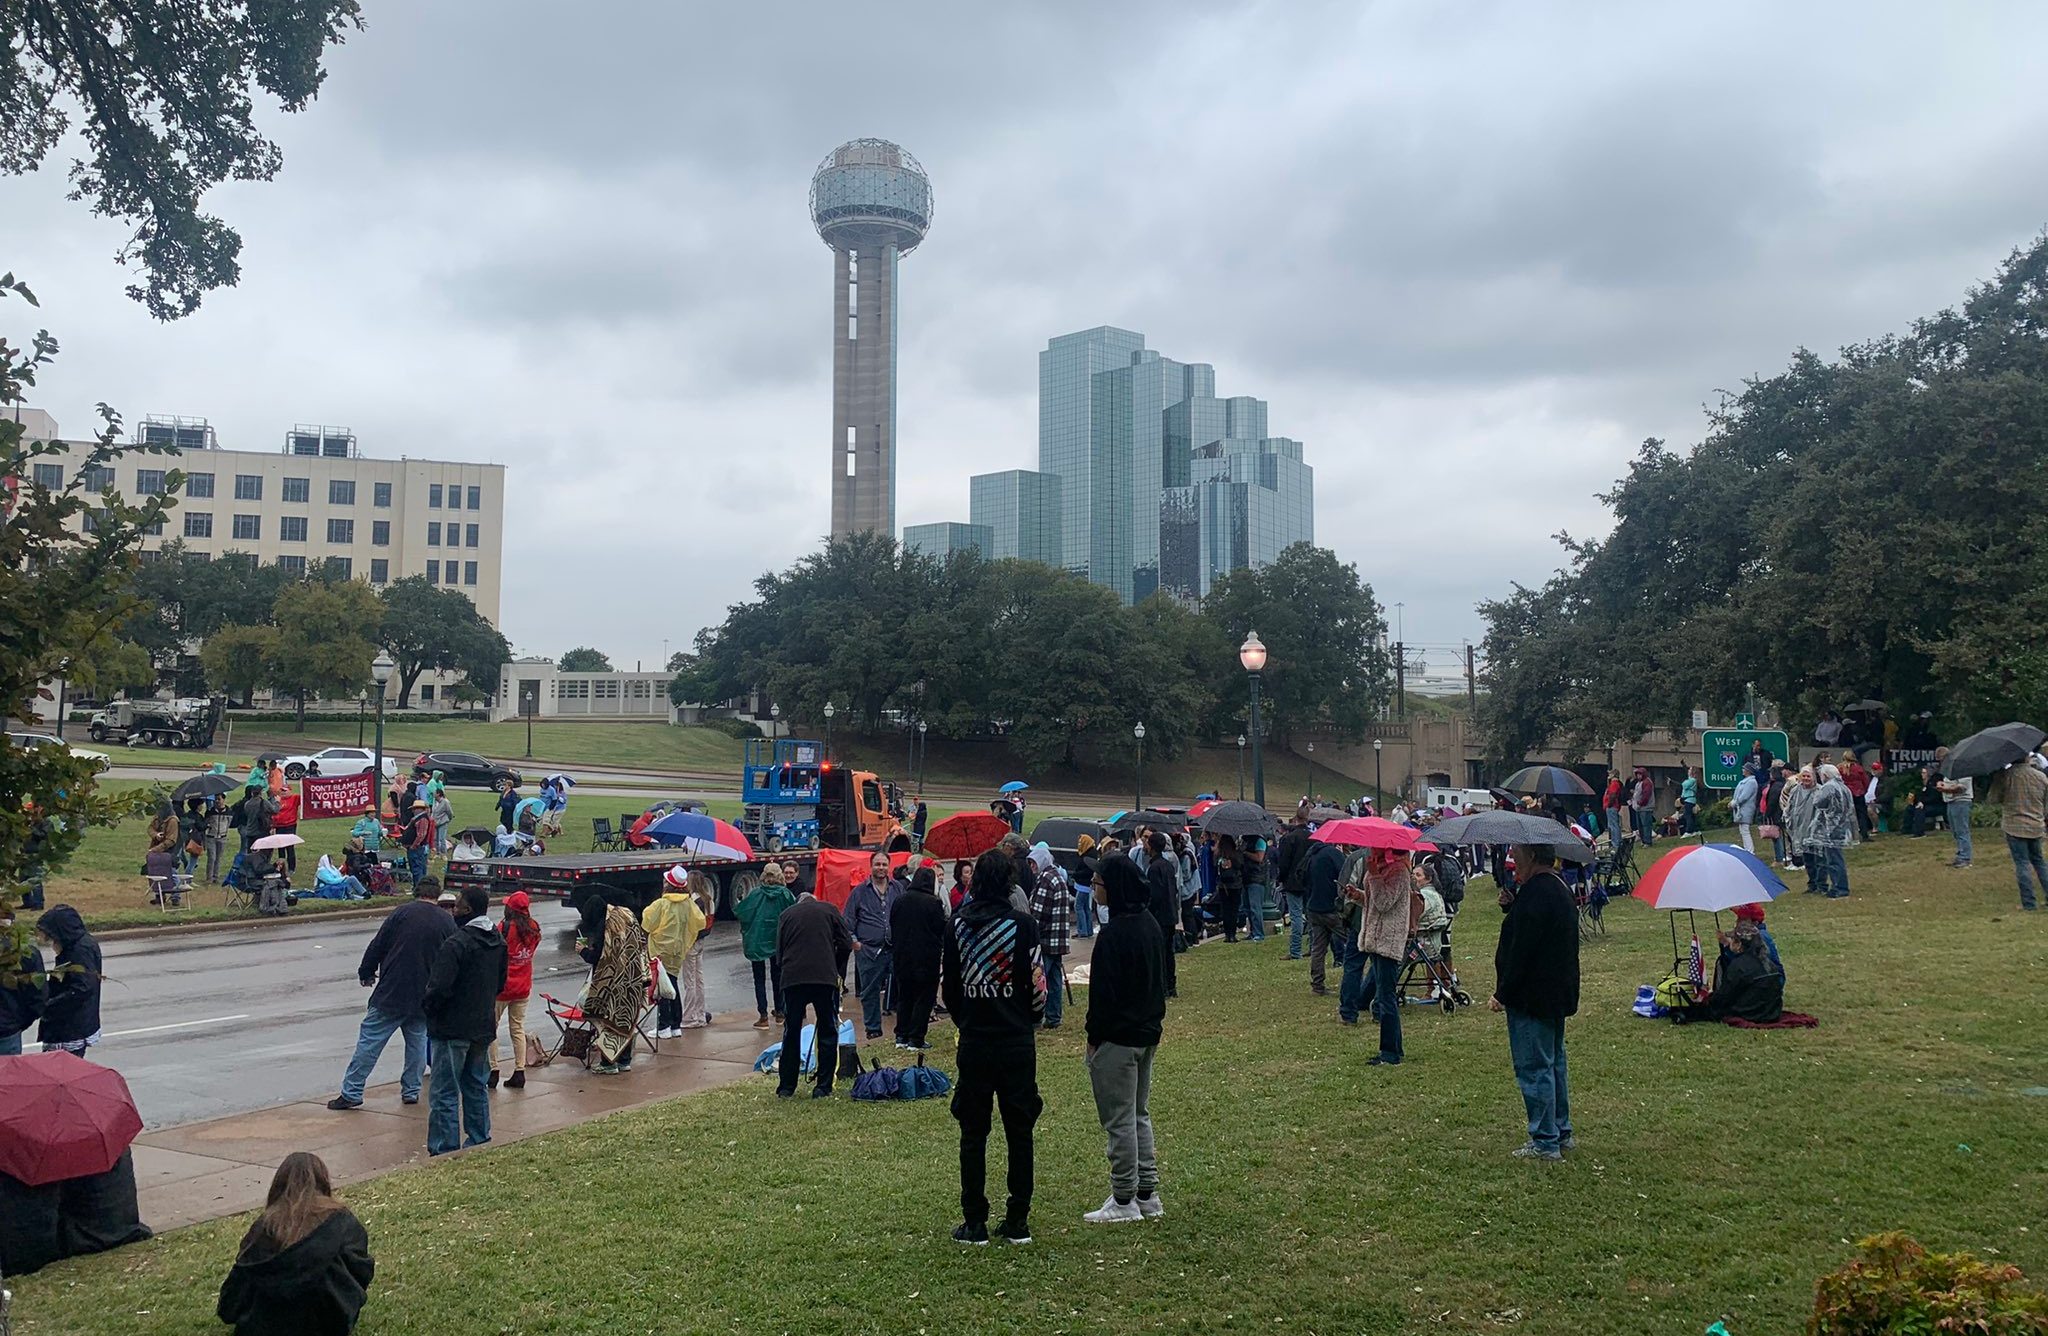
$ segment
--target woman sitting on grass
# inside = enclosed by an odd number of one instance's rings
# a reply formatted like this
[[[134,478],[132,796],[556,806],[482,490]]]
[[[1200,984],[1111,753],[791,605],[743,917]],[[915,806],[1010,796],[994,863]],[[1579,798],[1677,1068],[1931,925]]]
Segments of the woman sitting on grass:
[[[375,1270],[364,1227],[335,1196],[325,1162],[309,1152],[294,1152],[281,1163],[270,1186],[264,1211],[243,1237],[236,1260],[218,1295],[217,1316],[240,1336],[344,1336],[354,1329]]]
[[[1767,954],[1758,923],[1741,918],[1721,939],[1721,954],[1715,970],[1712,991],[1700,1001],[1686,1008],[1682,1019],[1724,1021],[1731,1017],[1761,1025],[1773,1024],[1783,1016],[1784,975]]]

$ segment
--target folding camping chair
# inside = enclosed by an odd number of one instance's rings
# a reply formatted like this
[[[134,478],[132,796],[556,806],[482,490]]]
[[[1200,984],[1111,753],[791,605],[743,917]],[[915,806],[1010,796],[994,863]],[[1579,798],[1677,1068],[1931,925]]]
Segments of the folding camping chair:
[[[623,832],[614,828],[609,818],[595,816],[592,820],[592,851],[624,849]]]
[[[1610,898],[1626,897],[1631,893],[1639,873],[1634,862],[1636,839],[1634,835],[1623,835],[1617,845],[1599,850],[1593,869],[1593,881]]]
[[[556,1026],[558,1038],[551,1047],[543,1044],[540,1065],[547,1065],[562,1056],[589,1066],[589,1056],[595,1045],[596,1025],[586,1018],[581,1008],[543,992],[541,997],[546,1015]]]
[[[144,876],[147,886],[146,903],[161,910],[166,914],[186,907],[186,897],[192,892],[192,878],[189,873],[175,872],[167,876]]]
[[[237,852],[222,880],[225,907],[230,910],[251,910],[255,907],[254,888],[249,879],[247,854]]]

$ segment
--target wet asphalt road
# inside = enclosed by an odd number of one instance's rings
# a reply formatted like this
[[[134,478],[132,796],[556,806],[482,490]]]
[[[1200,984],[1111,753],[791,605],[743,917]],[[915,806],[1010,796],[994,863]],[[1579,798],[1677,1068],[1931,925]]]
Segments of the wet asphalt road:
[[[106,942],[101,1042],[90,1056],[124,1073],[148,1128],[168,1126],[315,1097],[328,1098],[338,1089],[369,993],[356,979],[356,968],[381,919],[304,922]],[[573,1000],[588,970],[571,949],[575,916],[558,902],[541,901],[534,908],[544,930],[527,1021],[530,1032],[553,1038],[539,993]],[[752,980],[734,925],[716,924],[705,949],[704,974],[712,1012],[745,1023],[753,1014]],[[402,1064],[402,1040],[394,1034],[373,1074],[372,1084],[397,1080]]]

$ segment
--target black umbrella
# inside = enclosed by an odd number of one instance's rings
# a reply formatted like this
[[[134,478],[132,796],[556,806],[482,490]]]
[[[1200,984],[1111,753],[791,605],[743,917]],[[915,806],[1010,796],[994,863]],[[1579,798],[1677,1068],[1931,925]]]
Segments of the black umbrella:
[[[1271,813],[1253,802],[1233,800],[1218,804],[1206,810],[1197,820],[1197,824],[1208,834],[1228,835],[1238,838],[1273,835],[1277,828],[1277,820]]]
[[[1057,817],[1050,817],[1040,821],[1031,829],[1030,838],[1033,843],[1045,843],[1055,854],[1074,851],[1081,835],[1088,835],[1098,843],[1106,836],[1107,830],[1100,821]]]
[[[2041,729],[2018,721],[1991,727],[1969,736],[1954,745],[1942,766],[1942,773],[1950,778],[1991,774],[2023,760],[2048,737]]]
[[[1426,837],[1440,848],[1455,845],[1515,845],[1550,846],[1560,860],[1579,863],[1592,863],[1597,855],[1568,828],[1550,819],[1515,812],[1495,811],[1445,819],[1430,827]]]
[[[1311,822],[1319,824],[1324,822],[1348,818],[1350,813],[1330,805],[1320,805],[1311,808],[1306,814],[1306,819]]]
[[[1882,712],[1887,708],[1884,702],[1872,699],[1863,699],[1842,707],[1842,713],[1848,714]]]
[[[1184,830],[1189,824],[1186,814],[1149,810],[1130,810],[1120,815],[1111,829],[1112,834],[1123,834],[1133,831],[1141,826],[1154,830],[1169,832]]]
[[[1546,765],[1525,767],[1515,772],[1502,781],[1502,787],[1515,792],[1542,795],[1591,796],[1594,791],[1589,784],[1575,773],[1560,767]]]
[[[181,805],[193,798],[209,799],[215,796],[226,794],[242,786],[243,778],[222,773],[208,772],[183,781],[172,791],[171,800],[174,804]]]

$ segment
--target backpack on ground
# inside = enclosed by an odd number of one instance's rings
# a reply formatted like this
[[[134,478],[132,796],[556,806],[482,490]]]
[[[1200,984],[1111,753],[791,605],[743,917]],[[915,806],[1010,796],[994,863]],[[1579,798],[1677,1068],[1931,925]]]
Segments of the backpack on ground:
[[[905,1100],[913,1100],[944,1095],[951,1090],[950,1078],[943,1071],[925,1066],[924,1056],[920,1053],[914,1066],[902,1070],[900,1074],[898,1098]]]
[[[870,1070],[858,1073],[853,1082],[850,1096],[857,1101],[871,1101],[894,1100],[902,1097],[901,1092],[903,1073],[894,1068],[882,1066],[879,1059],[873,1059]]]

